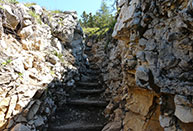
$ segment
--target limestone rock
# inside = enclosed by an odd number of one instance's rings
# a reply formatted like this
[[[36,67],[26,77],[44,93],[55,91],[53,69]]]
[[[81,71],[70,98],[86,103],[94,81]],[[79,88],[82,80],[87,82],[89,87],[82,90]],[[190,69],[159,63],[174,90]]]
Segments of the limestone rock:
[[[31,129],[29,127],[24,125],[25,124],[19,124],[21,123],[18,124],[11,129],[11,131],[31,131]]]
[[[20,21],[19,17],[17,15],[18,11],[17,13],[17,10],[14,10],[14,13],[13,11],[11,7],[12,6],[7,5],[3,5],[3,7],[5,11],[6,23],[4,23],[4,27],[5,25],[6,27],[14,30],[14,28],[15,30]]]
[[[72,15],[68,14],[60,14],[60,16],[56,15],[51,18],[52,19],[50,24],[53,35],[63,42],[64,43],[70,43],[73,39],[74,35],[74,31],[76,27],[77,24],[76,19],[74,19]]]
[[[0,37],[2,37],[3,33],[3,27],[2,22],[2,18],[0,16]]]
[[[1,112],[5,113],[8,109],[7,109],[9,105],[10,99],[12,98],[8,97],[6,99],[5,97],[2,101],[1,99],[0,106]]]
[[[175,103],[176,108],[175,111],[175,116],[179,118],[182,122],[187,123],[193,122],[193,109],[191,105],[193,104],[189,102],[187,98],[187,97],[179,95],[175,95],[174,101]]]
[[[137,68],[136,71],[136,82],[139,86],[144,87],[148,86],[149,76],[149,70],[147,68],[143,67],[142,68],[141,66]]]
[[[102,130],[103,131],[120,131],[121,130],[121,126],[122,126],[121,122],[110,122],[112,123],[108,123]]]
[[[43,125],[44,123],[45,125],[44,120],[40,115],[34,122],[35,126],[38,127]]]
[[[175,121],[172,121],[172,118],[168,116],[160,116],[159,121],[160,119],[160,124],[163,128],[167,128],[172,126],[174,123],[171,123]]]
[[[12,95],[9,105],[10,103],[8,111],[6,115],[6,119],[10,118],[12,113],[14,110],[18,99],[17,95],[14,95],[13,97]]]
[[[41,103],[42,102],[38,101],[34,103],[29,112],[27,116],[27,119],[30,120],[34,117],[39,109]]]
[[[38,5],[32,5],[31,7],[30,5],[30,9],[31,9],[36,13],[34,14],[41,15],[42,15],[43,11],[43,9]]]
[[[23,39],[25,39],[29,37],[33,34],[34,30],[33,32],[32,26],[26,26],[28,27],[24,27],[19,33],[19,36]]]
[[[0,77],[0,84],[9,83],[11,80],[12,79],[10,75],[8,74],[1,74]]]

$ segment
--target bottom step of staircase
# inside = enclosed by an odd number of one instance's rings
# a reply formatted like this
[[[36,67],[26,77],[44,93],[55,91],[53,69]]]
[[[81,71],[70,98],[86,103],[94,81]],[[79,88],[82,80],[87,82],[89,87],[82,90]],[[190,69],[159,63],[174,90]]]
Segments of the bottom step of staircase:
[[[71,123],[64,125],[60,125],[52,127],[50,127],[49,126],[48,131],[101,131],[103,127],[103,125],[97,124],[91,124],[85,123],[73,122],[75,123]]]

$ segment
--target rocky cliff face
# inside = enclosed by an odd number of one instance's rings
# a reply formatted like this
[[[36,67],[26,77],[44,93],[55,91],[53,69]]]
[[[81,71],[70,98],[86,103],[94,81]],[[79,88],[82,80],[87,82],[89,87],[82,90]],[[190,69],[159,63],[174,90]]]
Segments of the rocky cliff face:
[[[113,34],[114,38],[118,39],[118,43],[111,43],[108,48],[108,52],[106,55],[103,49],[104,49],[104,43],[97,43],[93,49],[96,54],[94,58],[103,71],[103,79],[107,86],[106,92],[113,98],[106,109],[106,115],[110,117],[111,122],[106,127],[103,131],[118,131],[122,130],[126,131],[130,130],[137,131],[144,131],[157,130],[174,131],[179,130],[188,131],[193,129],[193,104],[192,100],[193,90],[193,78],[192,74],[193,68],[193,50],[192,35],[193,9],[192,0],[184,0],[164,1],[158,0],[154,1],[148,0],[120,0],[119,5],[120,11]]]
[[[37,5],[24,5],[20,3],[16,4],[12,4],[5,2],[1,2],[0,5],[0,76],[0,130],[7,130],[16,131],[20,130],[24,131],[40,130],[45,129],[49,117],[55,110],[59,106],[65,103],[65,88],[74,86],[75,80],[79,80],[79,74],[78,69],[83,66],[80,63],[84,62],[83,52],[82,31],[80,26],[79,26],[76,12],[52,12],[44,9]]]

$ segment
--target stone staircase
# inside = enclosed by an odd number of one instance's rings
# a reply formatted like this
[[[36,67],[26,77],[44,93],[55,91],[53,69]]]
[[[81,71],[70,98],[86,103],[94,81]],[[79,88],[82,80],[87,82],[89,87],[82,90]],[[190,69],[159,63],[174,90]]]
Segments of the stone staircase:
[[[106,122],[106,120],[104,117],[103,112],[108,103],[105,100],[101,95],[105,90],[102,86],[99,79],[100,77],[100,70],[92,64],[89,67],[86,71],[87,72],[81,72],[81,77],[80,81],[76,82],[76,88],[72,89],[69,94],[66,104],[64,107],[57,109],[56,113],[54,115],[54,119],[53,119],[49,122],[49,126],[48,131],[101,131],[104,126]],[[91,50],[89,49],[85,52],[89,54]]]

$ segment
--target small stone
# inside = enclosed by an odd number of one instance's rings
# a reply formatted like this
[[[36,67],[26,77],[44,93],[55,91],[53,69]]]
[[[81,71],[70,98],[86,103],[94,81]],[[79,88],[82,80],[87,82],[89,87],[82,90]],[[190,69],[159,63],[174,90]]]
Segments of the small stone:
[[[73,79],[67,82],[67,86],[70,87],[74,85],[75,83],[75,81]]]
[[[24,27],[19,33],[19,36],[23,39],[25,39],[31,36],[34,32],[32,28],[32,26],[26,26],[28,27]]]
[[[9,104],[9,108],[7,114],[6,115],[6,119],[10,118],[11,115],[14,110],[18,99],[17,95],[15,95],[11,97],[11,100]]]
[[[11,76],[8,74],[4,74],[0,75],[0,84],[2,84],[9,83],[11,80]]]
[[[4,112],[5,113],[8,109],[9,103],[11,98],[9,97],[5,98],[0,102],[0,112]]]
[[[44,120],[40,115],[35,121],[34,119],[34,123],[36,127],[37,127],[41,126],[45,124],[44,121]]]
[[[24,20],[23,23],[24,27],[31,25],[32,25],[32,22],[28,19]]]
[[[14,123],[14,120],[12,119],[10,120],[9,121],[9,122],[6,128],[8,128],[8,129],[12,127]]]
[[[176,108],[175,109],[175,116],[183,122],[185,123],[189,123],[193,122],[193,109],[190,105],[189,107],[189,102],[187,98],[184,96],[179,95],[175,95],[174,101],[175,103]]]
[[[121,126],[122,126],[121,122],[110,122],[112,123],[108,123],[102,130],[103,131],[120,131],[121,130]]]
[[[28,113],[27,118],[29,120],[33,119],[33,118],[36,114],[39,109],[41,102],[40,101],[36,101],[35,104],[33,104]]]
[[[36,12],[35,13],[35,14],[40,15],[42,15],[43,11],[43,9],[38,5],[33,5],[29,8],[33,10],[32,11]]]
[[[58,57],[54,55],[50,55],[47,60],[52,64],[54,65],[59,61],[60,61]]]
[[[172,124],[172,118],[168,116],[163,116],[162,114],[159,118],[160,124],[163,128],[172,126],[173,122]]]
[[[27,122],[27,120],[24,116],[20,115],[16,117],[15,120],[17,123],[26,122]]]
[[[23,124],[20,123],[16,125],[10,130],[13,131],[31,131],[31,129],[27,126],[26,126]]]

